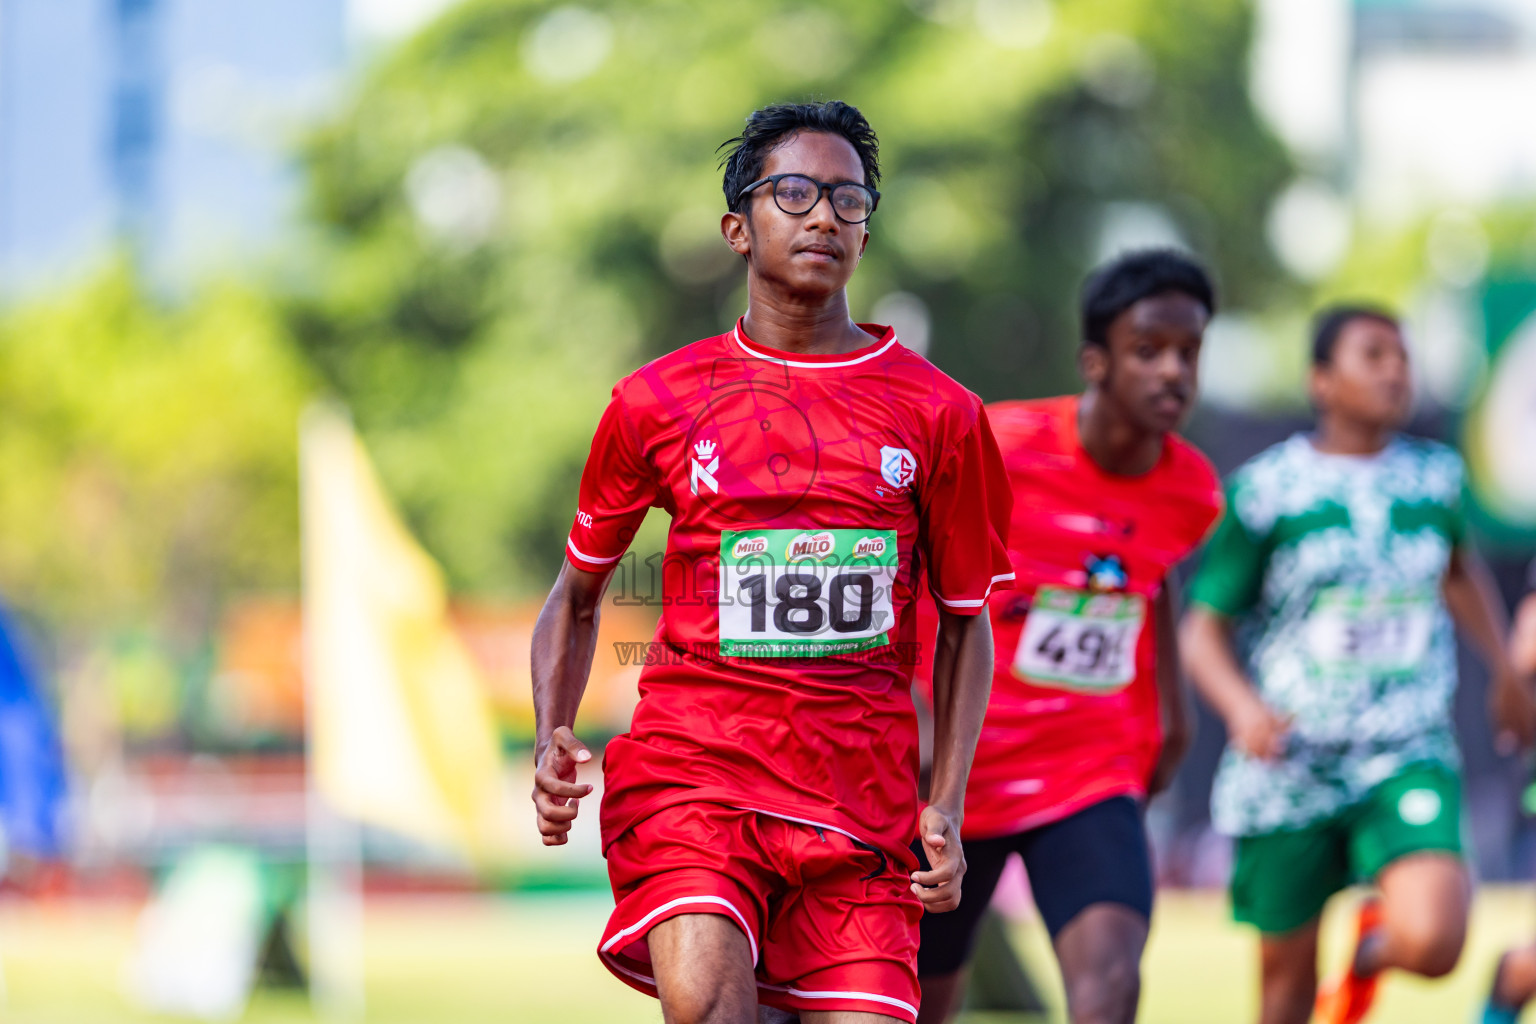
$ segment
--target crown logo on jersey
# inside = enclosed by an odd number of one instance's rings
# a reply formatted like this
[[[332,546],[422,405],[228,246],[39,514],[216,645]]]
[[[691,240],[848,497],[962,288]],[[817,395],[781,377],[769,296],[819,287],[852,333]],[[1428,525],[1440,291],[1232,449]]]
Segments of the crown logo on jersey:
[[[690,491],[697,496],[701,483],[713,493],[719,493],[718,483],[714,475],[719,469],[720,457],[715,454],[717,446],[714,441],[700,440],[693,445],[695,456],[691,463],[690,474]]]

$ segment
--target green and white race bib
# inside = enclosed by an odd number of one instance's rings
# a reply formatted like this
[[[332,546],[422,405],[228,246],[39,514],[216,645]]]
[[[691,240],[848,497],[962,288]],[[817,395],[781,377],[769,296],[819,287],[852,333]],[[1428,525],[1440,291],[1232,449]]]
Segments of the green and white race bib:
[[[1137,647],[1145,619],[1145,601],[1140,595],[1119,593],[1099,594],[1064,588],[1042,587],[1036,592],[1015,654],[1013,669],[1016,676],[1029,682],[1093,691],[1111,692],[1123,688],[1135,678]]]
[[[1322,672],[1377,675],[1399,674],[1416,670],[1425,657],[1432,641],[1437,601],[1433,592],[1425,590],[1372,591],[1351,587],[1330,587],[1319,592],[1306,618],[1307,647],[1314,661]]]
[[[737,657],[818,657],[864,650],[889,644],[888,632],[894,625],[892,593],[898,569],[897,532],[857,529],[821,530],[747,530],[721,533],[719,596],[720,654]]]

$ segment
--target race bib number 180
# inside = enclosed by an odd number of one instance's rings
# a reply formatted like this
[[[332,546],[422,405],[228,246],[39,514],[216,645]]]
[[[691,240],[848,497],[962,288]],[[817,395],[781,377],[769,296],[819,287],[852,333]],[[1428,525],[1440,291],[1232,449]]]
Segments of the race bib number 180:
[[[721,655],[737,657],[816,657],[864,650],[889,644],[888,632],[894,625],[892,593],[898,567],[897,536],[895,531],[835,529],[827,530],[754,530],[722,532],[721,539],[718,613]]]
[[[1138,594],[1113,593],[1099,594],[1062,588],[1040,587],[1033,600],[1014,659],[1014,674],[1029,682],[1092,691],[1114,691],[1128,685],[1135,676],[1137,647],[1144,621],[1145,600]]]

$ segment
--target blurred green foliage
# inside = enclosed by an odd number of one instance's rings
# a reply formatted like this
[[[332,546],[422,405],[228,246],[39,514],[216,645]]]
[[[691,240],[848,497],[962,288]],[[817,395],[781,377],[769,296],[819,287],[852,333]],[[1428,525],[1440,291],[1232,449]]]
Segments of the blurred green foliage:
[[[560,6],[541,0],[469,0],[376,67],[343,115],[308,144],[309,209],[319,237],[286,319],[328,384],[345,398],[412,524],[461,588],[538,591],[557,568],[585,447],[613,380],[649,358],[727,327],[745,307],[743,269],[717,236],[723,206],[715,150],[757,105],[836,96],[861,106],[882,137],[885,196],[852,295],[855,314],[867,318],[891,292],[917,296],[930,312],[933,360],[988,399],[1044,394],[1074,386],[1075,294],[1085,269],[1119,245],[1174,230],[1218,272],[1226,305],[1263,307],[1289,286],[1264,245],[1263,215],[1291,171],[1281,146],[1260,126],[1247,96],[1250,7],[1240,0],[945,0],[729,4],[693,0]]]
[[[173,309],[150,300],[127,269],[118,268],[75,290],[13,308],[0,322],[0,480],[0,582],[6,599],[66,633],[152,626],[190,650],[203,643],[229,589],[294,588],[297,571],[296,418],[314,381],[269,298],[249,290],[218,286]]]

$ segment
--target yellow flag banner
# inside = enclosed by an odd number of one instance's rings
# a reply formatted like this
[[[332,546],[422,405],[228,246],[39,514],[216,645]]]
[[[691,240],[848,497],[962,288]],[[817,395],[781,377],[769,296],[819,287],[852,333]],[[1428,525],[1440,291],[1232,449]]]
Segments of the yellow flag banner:
[[[334,405],[320,404],[307,411],[300,430],[308,749],[313,786],[338,813],[482,860],[496,847],[501,754],[491,705],[477,666],[450,625],[442,572],[400,523],[347,416]]]

